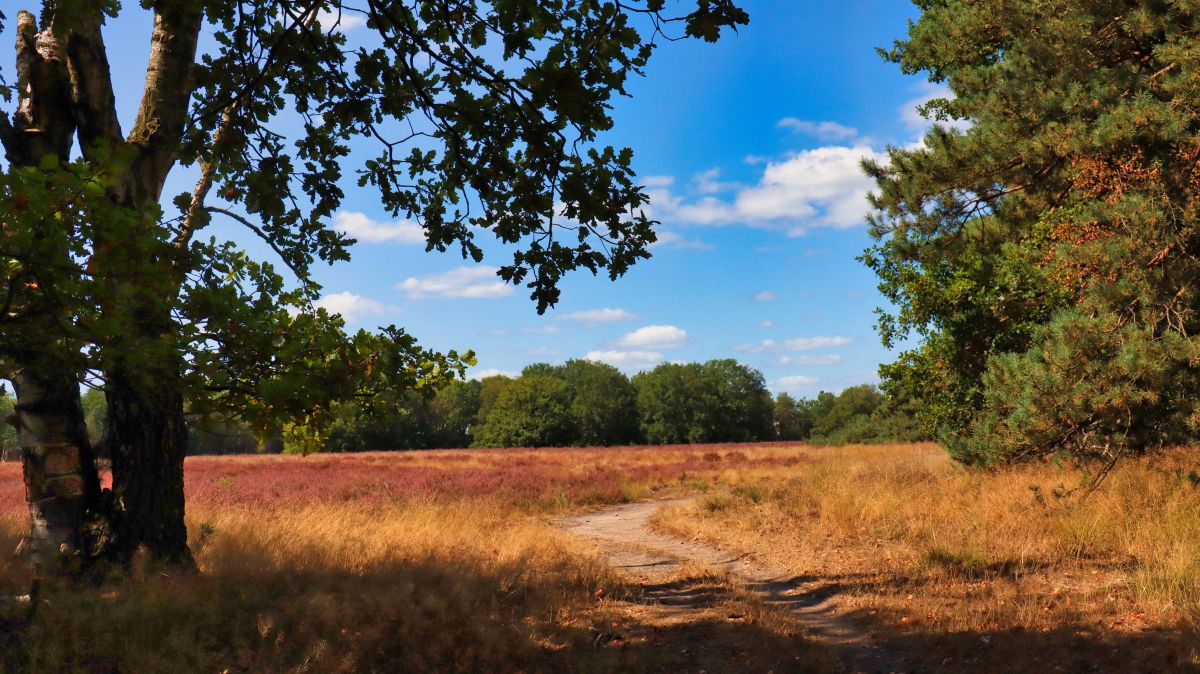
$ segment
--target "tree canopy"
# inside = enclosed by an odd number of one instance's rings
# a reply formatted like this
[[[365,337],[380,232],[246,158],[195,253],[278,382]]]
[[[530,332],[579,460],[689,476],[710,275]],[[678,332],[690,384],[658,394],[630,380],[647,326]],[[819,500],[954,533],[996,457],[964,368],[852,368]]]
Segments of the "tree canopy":
[[[1197,161],[1200,145],[1195,82],[1200,71],[1200,16],[1191,2],[985,0],[981,2],[925,2],[907,37],[884,54],[908,73],[923,73],[950,93],[925,105],[930,118],[958,124],[934,126],[920,147],[889,150],[887,161],[865,165],[877,181],[872,226],[880,242],[863,256],[897,309],[880,317],[881,335],[888,346],[915,332],[921,342],[883,370],[885,389],[921,400],[923,420],[962,460],[987,463],[1053,455],[1114,458],[1191,437],[1198,431],[1197,322]]]

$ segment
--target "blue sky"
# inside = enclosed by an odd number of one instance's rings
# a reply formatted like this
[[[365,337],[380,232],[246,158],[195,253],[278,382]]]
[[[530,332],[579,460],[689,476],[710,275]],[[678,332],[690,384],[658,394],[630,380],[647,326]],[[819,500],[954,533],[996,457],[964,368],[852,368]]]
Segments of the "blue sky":
[[[662,361],[698,361],[732,356],[762,371],[771,389],[805,396],[876,380],[877,365],[892,358],[875,336],[873,308],[882,304],[873,275],[854,259],[871,242],[863,220],[868,182],[857,169],[858,159],[917,141],[925,124],[913,110],[936,90],[919,78],[906,77],[874,52],[902,35],[916,10],[907,0],[745,0],[752,23],[714,45],[688,41],[664,45],[615,110],[616,128],[601,139],[607,144],[634,148],[636,169],[652,197],[652,215],[662,222],[654,255],[615,282],[583,272],[565,279],[560,304],[539,318],[524,289],[505,286],[490,272],[506,259],[499,254],[476,266],[451,253],[427,253],[412,224],[391,221],[371,190],[357,188],[348,169],[347,198],[334,224],[359,238],[350,262],[316,270],[315,279],[326,289],[322,304],[343,314],[351,327],[402,326],[428,347],[474,349],[479,361],[472,374],[515,373],[530,362],[588,358],[609,362],[632,374]],[[110,24],[105,31],[126,129],[133,117],[143,81],[150,17],[134,11]],[[164,195],[189,190],[195,176],[177,169]],[[244,232],[227,227],[216,231],[245,243],[258,256],[270,255]],[[0,8],[12,20],[22,3],[0,0]],[[362,27],[347,26],[350,41]]]

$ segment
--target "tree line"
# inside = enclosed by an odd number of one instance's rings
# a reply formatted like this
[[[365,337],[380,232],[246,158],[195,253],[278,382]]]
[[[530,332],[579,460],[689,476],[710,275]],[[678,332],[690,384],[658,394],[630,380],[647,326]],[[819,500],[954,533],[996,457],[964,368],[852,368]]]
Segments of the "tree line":
[[[528,447],[783,441],[806,441],[823,444],[904,442],[927,439],[911,401],[895,401],[870,384],[851,386],[838,394],[822,391],[812,399],[769,393],[761,372],[729,358],[688,364],[666,363],[629,377],[611,365],[579,359],[556,365],[535,362],[515,377],[496,375],[476,380],[455,380],[431,396],[409,391],[373,411],[348,403],[334,403],[333,418],[320,450],[328,452],[390,451],[445,448]],[[188,454],[306,452],[312,448],[288,442],[277,430],[257,431],[243,421],[223,416],[190,414]],[[89,437],[99,446],[105,430],[103,391],[87,390],[81,398]],[[0,449],[12,450],[17,446],[11,429],[0,433]],[[0,394],[0,413],[12,409],[12,398]]]
[[[915,420],[912,405],[898,403],[871,385],[852,386],[837,394],[822,391],[814,399],[796,398],[784,392],[772,397],[760,371],[730,359],[716,359],[701,363],[666,363],[629,377],[611,365],[578,359],[558,365],[539,363],[529,365],[516,377],[497,375],[475,380],[452,382],[427,401],[417,396],[410,397],[398,415],[382,421],[348,413],[330,435],[325,451],[350,451],[428,448],[590,446],[688,444],[725,442],[806,441],[831,444],[915,441],[927,438]]]

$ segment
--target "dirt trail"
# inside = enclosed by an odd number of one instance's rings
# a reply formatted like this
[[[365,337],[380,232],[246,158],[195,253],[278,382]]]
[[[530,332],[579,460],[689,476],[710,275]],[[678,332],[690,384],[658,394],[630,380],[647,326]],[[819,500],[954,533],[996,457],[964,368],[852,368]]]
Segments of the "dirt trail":
[[[653,530],[649,521],[660,508],[693,503],[693,498],[622,504],[601,511],[558,518],[554,524],[597,543],[614,567],[644,584],[652,598],[685,611],[694,608],[694,599],[686,594],[654,591],[662,580],[677,572],[681,563],[700,564],[725,573],[745,583],[746,588],[768,604],[783,608],[800,617],[811,638],[836,649],[843,662],[854,672],[864,674],[904,672],[907,668],[903,659],[877,643],[863,626],[838,612],[834,598],[805,590],[812,580],[793,576],[765,566],[753,560],[707,545],[670,536]]]

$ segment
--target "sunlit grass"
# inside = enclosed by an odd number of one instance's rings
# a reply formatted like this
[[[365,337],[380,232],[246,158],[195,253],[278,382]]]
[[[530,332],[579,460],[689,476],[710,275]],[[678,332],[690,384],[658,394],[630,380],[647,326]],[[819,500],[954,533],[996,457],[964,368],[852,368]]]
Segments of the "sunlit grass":
[[[728,447],[462,451],[298,457],[198,457],[187,461],[188,529],[200,576],[163,578],[135,565],[135,582],[92,587],[50,588],[17,653],[8,651],[10,665],[20,659],[34,672],[85,671],[89,672],[662,671],[693,667],[700,653],[685,646],[697,636],[688,629],[645,625],[636,590],[624,586],[591,547],[552,526],[547,515],[688,489],[690,484],[710,481],[727,466],[771,466],[793,461],[797,448],[768,445],[734,454]],[[0,465],[0,546],[12,551],[27,525],[18,465]],[[758,620],[705,638],[744,651],[743,642],[802,643],[795,622]],[[0,594],[12,596],[28,591],[28,560],[5,555],[0,556]],[[760,616],[765,610],[723,583],[733,613]],[[625,638],[605,637],[624,647],[597,648],[597,637],[621,634]],[[767,648],[748,662],[769,662],[780,655]],[[659,639],[681,643],[663,649]]]
[[[843,608],[878,617],[897,630],[927,634],[990,633],[1009,631],[1095,630],[1099,633],[1164,630],[1193,634],[1200,622],[1200,486],[1187,476],[1199,461],[1185,448],[1118,467],[1094,492],[1084,496],[1084,475],[1075,467],[1040,464],[987,472],[968,470],[949,461],[940,449],[929,444],[815,449],[815,461],[796,469],[753,467],[723,473],[723,490],[706,496],[694,506],[667,510],[656,521],[664,529],[750,553],[788,572],[839,583]],[[1172,648],[1184,648],[1184,659],[1197,657],[1192,643],[1164,635],[1159,646],[1167,659]]]

